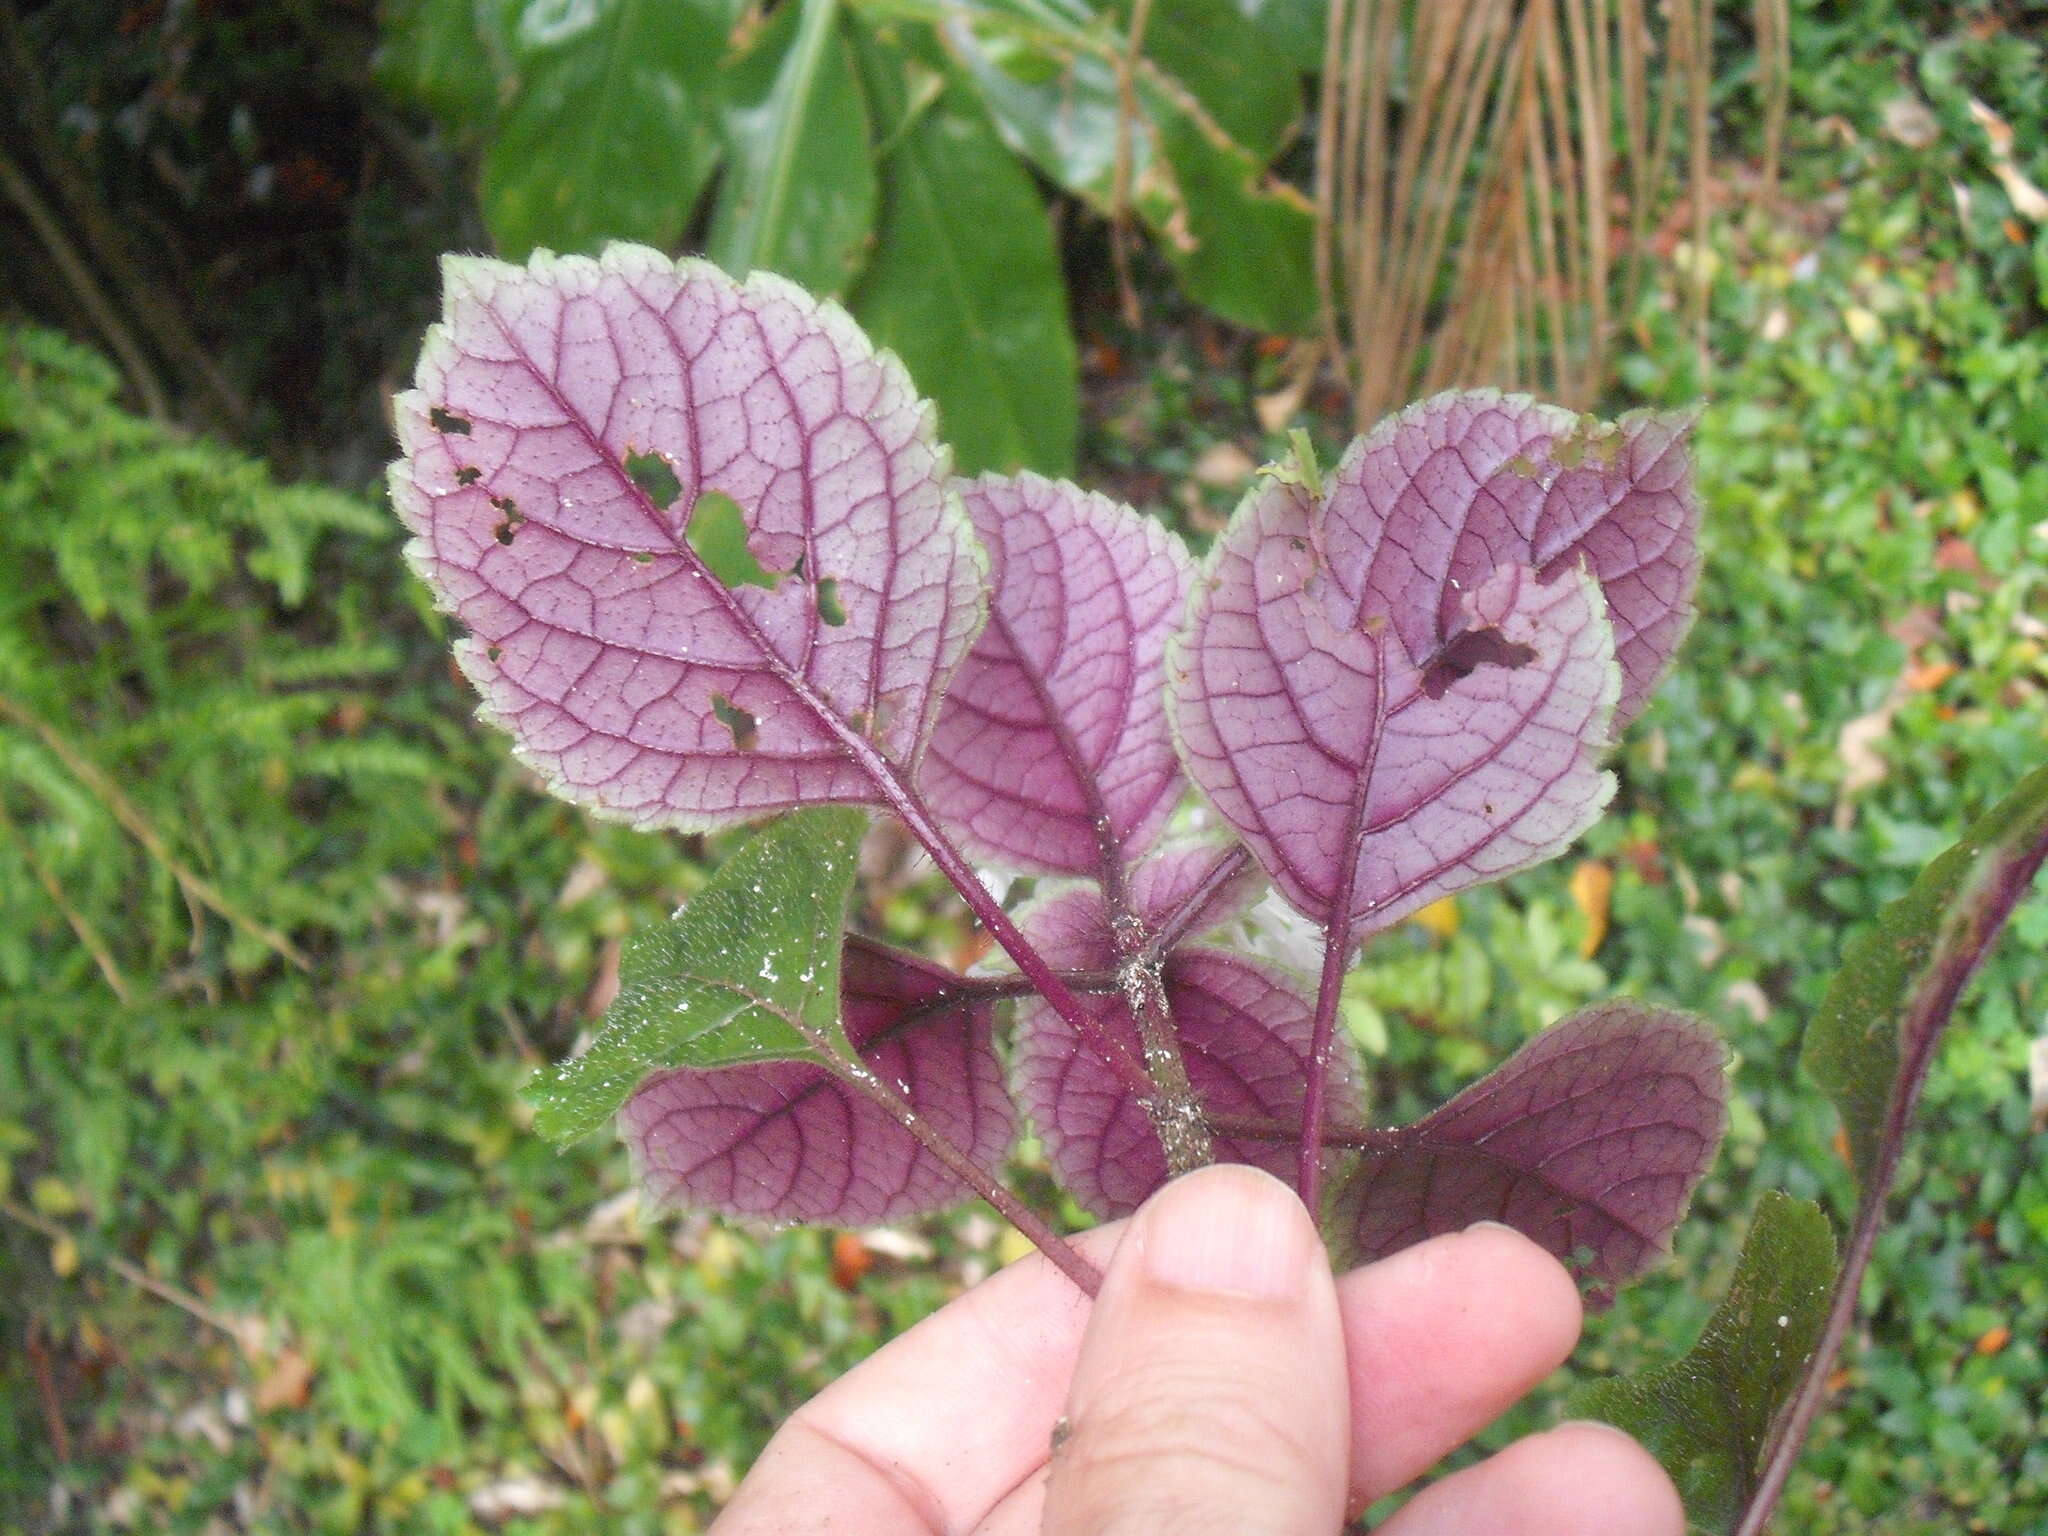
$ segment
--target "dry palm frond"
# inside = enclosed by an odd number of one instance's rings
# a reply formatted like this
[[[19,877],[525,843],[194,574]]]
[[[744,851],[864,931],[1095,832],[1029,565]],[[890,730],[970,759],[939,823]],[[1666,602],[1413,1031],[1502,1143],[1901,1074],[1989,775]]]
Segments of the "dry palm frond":
[[[1655,20],[1644,0],[1332,0],[1328,23],[1316,184],[1320,231],[1317,271],[1326,331],[1348,374],[1360,427],[1414,395],[1458,383],[1537,389],[1564,402],[1590,405],[1606,381],[1611,315],[1632,309],[1652,231],[1670,196],[1682,129],[1696,250],[1705,242],[1712,0],[1668,0]],[[1757,0],[1760,78],[1782,96],[1783,59],[1783,0]],[[1774,166],[1782,104],[1767,110],[1767,161]]]

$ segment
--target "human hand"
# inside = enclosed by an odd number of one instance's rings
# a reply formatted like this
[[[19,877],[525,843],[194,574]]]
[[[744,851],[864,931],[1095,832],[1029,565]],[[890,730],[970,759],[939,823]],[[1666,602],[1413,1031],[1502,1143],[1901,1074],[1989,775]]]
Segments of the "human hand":
[[[1563,1362],[1582,1319],[1577,1291],[1558,1262],[1517,1233],[1490,1225],[1439,1238],[1334,1278],[1305,1209],[1278,1180],[1243,1166],[1216,1166],[1174,1181],[1129,1220],[1083,1233],[1076,1246],[1108,1271],[1093,1306],[1038,1255],[1012,1265],[905,1334],[798,1410],[775,1437],[716,1526],[717,1536],[790,1536],[811,1530],[863,1536],[973,1533],[977,1536],[1335,1536],[1345,1517],[1417,1477]],[[1683,1536],[1683,1509],[1662,1469],[1628,1437],[1603,1425],[1569,1424],[1528,1438],[1429,1487],[1379,1529],[1388,1536]]]

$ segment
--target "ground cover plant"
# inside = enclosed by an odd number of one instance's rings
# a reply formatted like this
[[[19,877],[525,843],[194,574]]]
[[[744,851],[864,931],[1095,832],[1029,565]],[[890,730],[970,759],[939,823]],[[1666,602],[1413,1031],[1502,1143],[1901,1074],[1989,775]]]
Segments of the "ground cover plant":
[[[528,1131],[518,1089],[595,1017],[623,934],[659,923],[748,834],[656,839],[553,802],[464,714],[473,698],[445,666],[445,633],[396,570],[395,525],[362,477],[389,455],[377,384],[432,313],[430,250],[486,243],[482,224],[441,223],[412,178],[454,172],[431,137],[395,155],[393,107],[365,97],[380,134],[340,140],[307,104],[307,60],[229,51],[245,12],[176,6],[92,31],[70,64],[120,63],[120,90],[51,77],[107,196],[143,179],[164,195],[128,222],[179,275],[190,310],[267,427],[239,440],[345,488],[346,524],[310,521],[288,546],[308,580],[281,594],[260,516],[281,490],[260,464],[136,423],[110,367],[47,335],[9,351],[0,444],[9,580],[36,595],[4,618],[11,685],[162,834],[151,851],[26,727],[0,721],[0,795],[21,839],[0,833],[0,1182],[0,1529],[695,1531],[783,1413],[1015,1247],[976,1207],[921,1222],[830,1232],[707,1219],[637,1224],[608,1137],[555,1154]],[[1693,435],[1705,518],[1700,624],[1616,754],[1617,798],[1566,859],[1464,893],[1373,938],[1341,1013],[1386,1124],[1417,1120],[1559,1017],[1614,992],[1695,1010],[1729,1045],[1730,1132],[1663,1264],[1592,1319],[1574,1367],[1484,1440],[1489,1448],[1566,1410],[1580,1379],[1650,1370],[1687,1350],[1723,1292],[1762,1190],[1818,1200],[1846,1232],[1858,1197],[1833,1108],[1794,1063],[1837,951],[2042,757],[2044,572],[2039,229],[2006,195],[1999,166],[2048,185],[2039,50],[1999,7],[1869,4],[1798,10],[1783,199],[1743,214],[1756,146],[1737,41],[1717,90],[1715,214],[1703,275],[1678,231],[1654,234],[1647,302],[1625,322],[1612,404],[1708,402]],[[2030,1531],[2048,1520],[2041,1395],[2048,1324],[2048,1148],[2025,1089],[2048,905],[2024,902],[1939,1053],[1833,1389],[1786,1495],[1784,1526],[1821,1535]],[[1139,271],[1148,324],[1131,330],[1079,276],[1098,252],[1068,253],[1086,396],[1081,477],[1204,541],[1253,463],[1287,454],[1276,398],[1335,435],[1343,401],[1296,391],[1282,351],[1193,315]],[[865,929],[958,969],[973,961],[957,897],[882,850],[856,892]],[[309,971],[188,906],[161,852],[293,942]],[[1072,1226],[1029,1135],[1010,1176]],[[28,12],[41,57],[62,56],[68,6]],[[32,266],[0,303],[54,319]],[[66,910],[115,958],[131,1001],[114,994]],[[1705,345],[1679,317],[1703,276],[1713,303]],[[177,556],[229,560],[198,597]],[[2011,127],[2003,162],[1971,98]]]
[[[1601,1301],[1661,1252],[1723,1131],[1720,1047],[1694,1019],[1633,1003],[1598,1005],[1563,1019],[1490,1076],[1405,1128],[1361,1125],[1336,1025],[1357,940],[1477,882],[1553,856],[1595,820],[1613,790],[1596,765],[1614,723],[1641,710],[1689,621],[1697,523],[1682,416],[1643,414],[1606,425],[1486,390],[1434,396],[1357,440],[1326,479],[1305,439],[1258,478],[1199,570],[1135,513],[1062,482],[992,475],[959,484],[906,375],[838,310],[785,283],[615,244],[601,258],[449,259],[445,313],[397,410],[403,456],[390,479],[416,568],[468,630],[456,657],[519,753],[558,794],[646,828],[777,818],[662,929],[629,944],[606,1027],[536,1091],[541,1128],[570,1141],[615,1115],[651,1197],[779,1220],[884,1221],[980,1193],[1087,1292],[1098,1276],[999,1176],[1014,1125],[991,1015],[1016,998],[1011,1091],[1041,1129],[1055,1173],[1098,1215],[1127,1213],[1168,1176],[1224,1155],[1287,1170],[1342,1256],[1367,1259],[1482,1218],[1506,1219],[1578,1269]],[[1584,1398],[1659,1446],[1703,1525],[1752,1534],[1770,1521],[1852,1315],[1931,1055],[1967,983],[2048,856],[2048,769],[1973,826],[1850,955],[1807,1037],[1808,1064],[1840,1109],[1864,1188],[1842,1266],[1818,1208],[1778,1198],[1760,1207],[1730,1297],[1686,1360]],[[844,932],[867,805],[892,812],[1007,955],[1015,974],[965,977]],[[1198,939],[1242,914],[1259,873],[1321,938],[1315,989]],[[1162,841],[1183,770],[1233,837]],[[1011,918],[969,857],[1054,880]]]

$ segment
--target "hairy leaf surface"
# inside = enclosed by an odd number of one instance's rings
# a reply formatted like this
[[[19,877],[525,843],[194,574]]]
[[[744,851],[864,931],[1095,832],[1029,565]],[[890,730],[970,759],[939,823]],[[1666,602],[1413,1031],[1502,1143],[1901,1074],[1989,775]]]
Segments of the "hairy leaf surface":
[[[471,629],[456,657],[522,756],[563,796],[643,826],[709,827],[801,805],[874,799],[864,752],[909,769],[928,735],[943,683],[966,653],[981,620],[980,555],[932,434],[931,414],[896,361],[874,349],[845,313],[769,276],[737,282],[704,262],[676,263],[648,248],[613,245],[597,260],[536,255],[526,268],[464,257],[445,261],[446,310],[423,350],[416,387],[395,402],[404,457],[391,470],[391,496],[415,537],[407,551],[442,603]],[[760,579],[725,585],[690,537],[699,505],[737,508]]]
[[[1606,739],[1619,678],[1599,588],[1581,567],[1567,567],[1545,581],[1528,565],[1504,564],[1460,598],[1462,647],[1413,651],[1389,614],[1390,594],[1361,584],[1358,561],[1337,562],[1326,551],[1332,522],[1300,486],[1272,477],[1248,495],[1199,576],[1190,620],[1169,661],[1170,705],[1188,771],[1297,907],[1341,936],[1383,926],[1447,894],[1553,856],[1591,823],[1612,793],[1612,778],[1594,766]]]
[[[1817,1205],[1773,1190],[1762,1197],[1726,1295],[1693,1348],[1681,1359],[1633,1377],[1594,1382],[1576,1396],[1573,1410],[1614,1423],[1639,1439],[1661,1461],[1682,1493],[1689,1516],[1700,1529],[1725,1530],[1749,1497],[1774,1420],[1796,1386],[1820,1335],[1835,1274],[1835,1243],[1829,1224]]]
[[[1314,1010],[1299,980],[1281,967],[1220,948],[1188,944],[1168,954],[1161,978],[1190,1085],[1208,1112],[1299,1123],[1308,1073]],[[1164,1152],[1143,1104],[1052,1010],[1035,998],[1019,1004],[1013,1041],[1013,1084],[1019,1103],[1039,1126],[1054,1172],[1083,1205],[1105,1218],[1129,1214],[1169,1176]],[[1074,969],[1110,969],[1115,960],[1108,916],[1093,889],[1069,888],[1043,898],[1019,916],[1028,934],[1053,964]],[[1292,1183],[1296,1171],[1294,1148],[1285,1141],[1219,1135],[1213,1145],[1218,1160],[1252,1163]],[[1133,881],[1162,895],[1193,888],[1191,877],[1214,863],[1192,849],[1152,863],[1160,873]],[[1133,1053],[1142,1055],[1142,1042],[1130,1004],[1122,996],[1088,996],[1082,1001]],[[1355,1057],[1341,1047],[1329,1067],[1336,1098],[1344,1103],[1357,1079]],[[1235,883],[1204,910],[1219,923],[1234,914],[1246,890]]]
[[[945,695],[921,780],[929,805],[981,858],[1040,873],[1087,873],[1142,853],[1172,810],[1183,783],[1165,720],[1164,653],[1183,611],[1193,565],[1177,537],[1162,525],[1100,495],[1028,474],[1013,478],[986,476],[964,484],[962,498],[991,561],[990,621]]]
[[[1702,1023],[1679,1013],[1618,1001],[1588,1007],[1544,1031],[1495,1071],[1422,1119],[1393,1133],[1392,1144],[1366,1148],[1339,1195],[1340,1225],[1360,1259],[1371,1259],[1486,1218],[1513,1226],[1604,1288],[1635,1277],[1663,1252],[1722,1136],[1726,1115],[1721,1043]]]
[[[793,813],[763,829],[726,861],[667,925],[635,933],[622,948],[619,993],[588,1051],[545,1072],[530,1091],[539,1132],[563,1145],[585,1134],[616,1111],[652,1071],[677,1066],[705,1067],[786,1058],[820,1060],[848,1049],[839,1024],[840,940],[866,816],[857,810],[833,808]]]
[[[1164,962],[1164,986],[1189,1080],[1198,1101],[1211,1112],[1299,1123],[1308,1074],[1313,1004],[1296,979],[1279,967],[1222,949],[1192,944],[1177,950]],[[1085,1207],[1105,1219],[1128,1215],[1167,1180],[1168,1162],[1142,1104],[1051,1009],[1035,999],[1019,1005],[1015,1035],[1013,1079],[1017,1099],[1041,1129],[1049,1160],[1060,1181]],[[1219,1136],[1213,1140],[1217,1160],[1255,1164],[1292,1184],[1295,1176],[1296,1150],[1286,1141]],[[1130,1009],[1120,998],[1088,997],[1083,1001],[1136,1054],[1143,1049]],[[1349,1054],[1340,1050],[1331,1070],[1341,1100],[1355,1079]]]
[[[1464,598],[1505,565],[1531,566],[1545,580],[1584,564],[1604,590],[1623,678],[1613,729],[1619,730],[1641,710],[1690,624],[1699,568],[1697,503],[1686,442],[1692,416],[1637,412],[1607,424],[1522,396],[1481,390],[1443,393],[1389,417],[1352,445],[1333,477],[1317,545],[1347,592],[1371,595],[1372,611],[1388,618],[1417,667],[1425,666],[1466,628]]]
[[[649,1198],[659,1206],[695,1206],[777,1221],[871,1224],[925,1213],[967,1197],[967,1188],[886,1110],[832,1069],[805,1062],[774,1062],[659,1072],[640,1086],[620,1112],[620,1129]],[[983,1167],[997,1166],[1015,1130],[992,1038],[994,1004],[947,995],[958,977],[928,961],[852,936],[842,951],[841,996],[845,1035],[866,1069],[898,1090],[928,1124]]]
[[[1806,1035],[1802,1062],[1838,1106],[1859,1176],[1868,1185],[1887,1136],[1904,1138],[1907,1118],[1957,999],[2048,854],[2048,769],[2039,769],[1969,829],[1963,840],[1929,864],[1905,895],[1885,908],[1872,929],[1849,945]]]

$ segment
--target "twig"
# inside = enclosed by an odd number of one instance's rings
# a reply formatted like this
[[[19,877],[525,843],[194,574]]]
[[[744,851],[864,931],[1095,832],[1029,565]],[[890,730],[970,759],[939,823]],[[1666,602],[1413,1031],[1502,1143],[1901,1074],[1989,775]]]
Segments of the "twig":
[[[92,255],[160,349],[200,392],[211,398],[222,420],[237,428],[247,424],[251,411],[197,338],[180,307],[164,298],[129,250],[118,220],[106,209],[74,166],[50,126],[48,104],[40,85],[44,72],[28,43],[13,0],[0,0],[0,61],[12,89],[17,118],[44,173],[72,215]]]
[[[97,767],[49,724],[9,696],[0,693],[0,716],[8,717],[34,732],[80,781],[104,803],[119,822],[175,879],[189,904],[209,909],[232,925],[243,930],[300,970],[311,971],[311,961],[288,937],[240,910],[215,886],[177,859],[160,833],[135,804]]]
[[[1117,58],[1118,117],[1112,174],[1110,229],[1113,258],[1125,322],[1134,328],[1142,324],[1142,312],[1130,270],[1127,246],[1133,166],[1139,111],[1135,85],[1137,61],[1141,56],[1152,0],[1135,0],[1123,47]]]
[[[91,1258],[141,1290],[180,1309],[203,1324],[227,1336],[246,1352],[248,1345],[247,1330],[188,1291],[156,1277],[115,1253],[94,1253]],[[38,1233],[53,1243],[69,1240],[76,1243],[76,1235],[58,1223],[21,1206],[5,1196],[0,1196],[0,1214]]]
[[[134,998],[128,983],[107,946],[85,916],[69,900],[54,872],[42,861],[5,806],[4,800],[0,800],[0,831],[12,839],[45,891],[97,965],[109,987],[123,1005],[132,1005]]]
[[[92,273],[65,234],[55,214],[5,149],[0,147],[0,188],[20,209],[36,237],[121,366],[145,413],[154,420],[169,421],[171,413],[167,396],[150,363]]]

